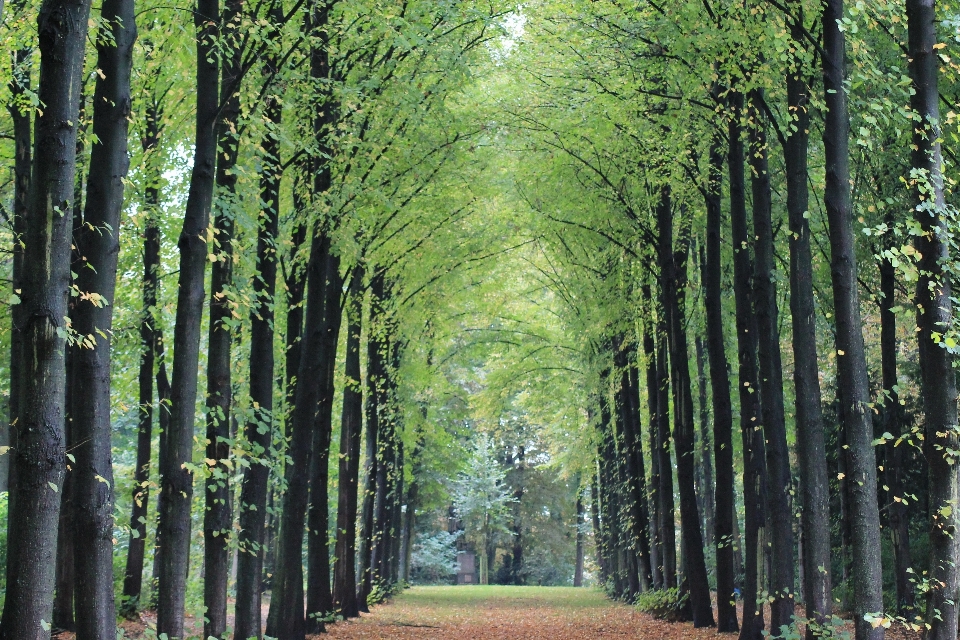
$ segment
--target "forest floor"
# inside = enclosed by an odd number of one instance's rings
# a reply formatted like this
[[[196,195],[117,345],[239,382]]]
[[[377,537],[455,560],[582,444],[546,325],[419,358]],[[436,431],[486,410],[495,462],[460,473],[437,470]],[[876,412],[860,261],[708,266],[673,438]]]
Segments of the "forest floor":
[[[329,640],[390,639],[405,640],[434,638],[494,640],[579,640],[587,638],[642,638],[646,640],[664,640],[670,638],[716,638],[716,631],[712,629],[696,630],[690,625],[668,623],[638,612],[634,608],[608,600],[601,591],[593,589],[557,587],[461,586],[457,587],[413,587],[386,603],[373,607],[370,615],[329,626]]]
[[[373,606],[370,614],[362,614],[361,618],[328,625],[326,635],[310,636],[311,640],[407,640],[433,639],[458,640],[580,640],[588,638],[609,638],[651,640],[701,640],[722,638],[735,640],[734,634],[717,634],[715,628],[694,629],[690,623],[677,623],[660,620],[624,604],[611,601],[598,589],[561,587],[468,586],[412,587],[383,604]],[[155,638],[155,613],[145,610],[138,621],[123,621],[124,638],[146,640]],[[886,632],[886,640],[919,640],[919,635],[894,626]],[[201,636],[201,621],[188,615],[187,626],[192,639]],[[55,634],[56,640],[73,640],[73,633]],[[847,620],[843,630],[853,637],[852,624]],[[265,601],[263,615],[265,621],[268,605]],[[769,621],[769,609],[764,617]]]

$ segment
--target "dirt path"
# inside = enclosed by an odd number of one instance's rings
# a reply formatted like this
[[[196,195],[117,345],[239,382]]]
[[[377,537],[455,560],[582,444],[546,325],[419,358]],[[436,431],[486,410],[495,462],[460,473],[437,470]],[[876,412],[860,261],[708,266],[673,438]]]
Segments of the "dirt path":
[[[646,640],[661,640],[680,638],[718,638],[715,629],[695,630],[688,624],[669,624],[640,613],[627,606],[610,602],[598,591],[590,589],[554,587],[461,586],[457,587],[416,587],[408,590],[387,604],[374,607],[371,613],[360,619],[329,625],[328,640],[381,639],[418,639],[443,638],[448,640],[493,639],[516,640],[578,640],[590,638],[642,638]]]

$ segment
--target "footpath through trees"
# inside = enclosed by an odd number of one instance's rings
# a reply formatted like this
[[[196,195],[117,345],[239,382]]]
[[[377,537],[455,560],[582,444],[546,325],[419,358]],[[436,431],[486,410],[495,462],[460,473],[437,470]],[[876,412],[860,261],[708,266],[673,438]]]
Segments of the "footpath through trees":
[[[413,587],[386,604],[374,607],[370,616],[331,626],[326,638],[335,639],[385,638],[398,639],[445,638],[549,640],[569,640],[585,638],[716,638],[714,629],[694,629],[689,625],[677,625],[656,619],[633,608],[606,598],[601,590],[566,587],[531,587],[497,586],[441,587]]]

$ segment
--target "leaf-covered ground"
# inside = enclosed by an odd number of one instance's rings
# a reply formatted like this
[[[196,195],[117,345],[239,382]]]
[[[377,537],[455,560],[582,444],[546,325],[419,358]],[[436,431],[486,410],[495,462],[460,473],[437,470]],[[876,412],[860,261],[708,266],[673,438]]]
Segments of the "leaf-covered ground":
[[[411,587],[387,603],[375,606],[360,618],[328,625],[328,634],[307,637],[311,640],[415,640],[426,639],[463,640],[580,640],[588,638],[607,638],[657,640],[735,640],[736,634],[718,634],[714,628],[694,629],[690,623],[673,623],[656,619],[624,604],[610,601],[597,589],[564,587],[444,586],[444,587]],[[124,637],[130,640],[155,639],[155,611],[144,611],[138,620],[122,622]],[[894,623],[886,632],[886,640],[920,640],[920,635]],[[187,631],[189,640],[200,639],[202,628],[200,619],[187,615]],[[853,623],[847,618],[838,637],[853,638]],[[54,635],[56,640],[74,640],[74,634],[64,632]],[[262,619],[266,620],[268,604],[265,600]],[[796,616],[803,617],[803,610],[798,606]],[[232,602],[228,622],[232,628]],[[765,608],[765,619],[769,621],[769,609]]]
[[[545,587],[460,586],[456,587],[413,587],[385,604],[374,607],[359,619],[330,625],[327,636],[330,640],[442,638],[452,640],[482,639],[525,640],[569,640],[589,638],[642,638],[649,640],[672,638],[717,638],[714,629],[696,630],[689,624],[673,624],[656,620],[625,605],[611,602],[598,590],[582,588]]]

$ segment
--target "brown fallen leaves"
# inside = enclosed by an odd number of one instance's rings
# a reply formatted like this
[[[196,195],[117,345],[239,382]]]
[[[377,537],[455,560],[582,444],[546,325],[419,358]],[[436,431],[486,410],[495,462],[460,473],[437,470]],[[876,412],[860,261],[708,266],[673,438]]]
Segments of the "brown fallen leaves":
[[[641,638],[645,640],[662,640],[678,638],[717,638],[714,629],[694,630],[690,624],[673,624],[658,620],[622,604],[610,602],[597,590],[554,587],[497,587],[461,586],[457,587],[419,587],[410,589],[387,604],[374,607],[370,615],[329,626],[328,639],[333,640],[376,639],[418,639],[441,638],[451,640],[479,639],[530,640],[579,640],[587,638]]]

